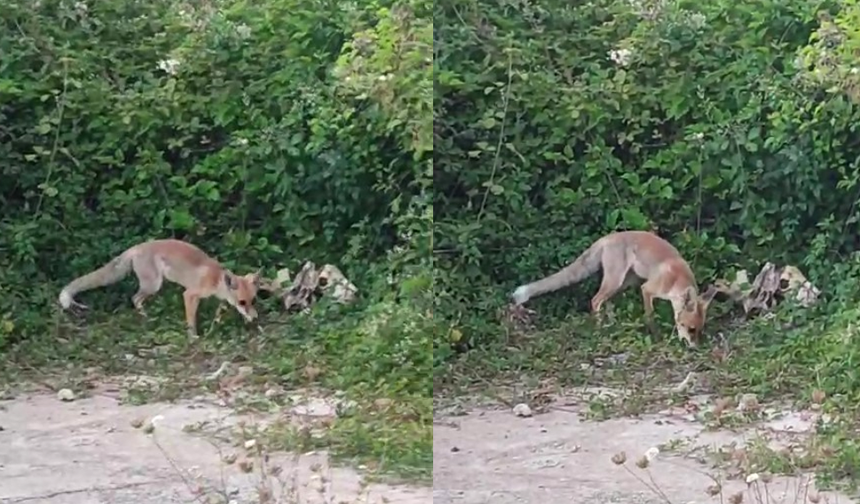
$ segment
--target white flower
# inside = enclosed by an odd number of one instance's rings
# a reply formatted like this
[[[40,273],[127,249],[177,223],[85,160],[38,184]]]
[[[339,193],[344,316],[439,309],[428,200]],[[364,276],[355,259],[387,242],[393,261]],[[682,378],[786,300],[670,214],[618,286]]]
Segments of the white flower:
[[[249,142],[247,138],[239,137],[235,139],[235,143],[240,146],[247,146]]]
[[[618,65],[623,67],[629,65],[632,55],[632,51],[625,48],[609,51],[609,56],[612,61]]]
[[[158,62],[158,68],[163,71],[170,75],[176,75],[180,63],[177,59],[170,58]]]
[[[236,27],[236,31],[240,38],[245,39],[251,36],[251,28],[247,25],[243,23]]]
[[[652,447],[647,450],[645,457],[649,462],[653,460],[659,455],[660,451],[658,447]]]
[[[759,480],[759,476],[758,473],[752,473],[747,476],[745,481],[748,485]]]
[[[707,20],[705,15],[701,13],[693,13],[689,16],[688,21],[690,26],[696,29],[704,28]]]

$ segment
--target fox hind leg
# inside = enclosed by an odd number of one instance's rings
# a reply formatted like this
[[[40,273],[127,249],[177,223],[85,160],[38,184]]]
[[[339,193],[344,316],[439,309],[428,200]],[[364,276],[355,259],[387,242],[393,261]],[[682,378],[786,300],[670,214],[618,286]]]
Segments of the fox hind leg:
[[[592,312],[600,323],[602,320],[602,306],[610,299],[626,286],[634,281],[630,278],[628,268],[624,267],[615,267],[604,265],[603,276],[600,288],[591,301]]]
[[[136,309],[143,317],[147,316],[143,306],[146,300],[158,292],[162,286],[163,282],[163,275],[157,268],[153,259],[143,260],[136,258],[133,263],[133,269],[138,279],[139,285],[138,291],[132,297],[132,301]]]

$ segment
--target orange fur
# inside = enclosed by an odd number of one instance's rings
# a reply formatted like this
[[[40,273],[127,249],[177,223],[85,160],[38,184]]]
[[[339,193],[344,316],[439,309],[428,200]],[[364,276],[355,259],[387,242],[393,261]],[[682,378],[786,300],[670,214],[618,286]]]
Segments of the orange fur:
[[[148,241],[131,247],[102,267],[70,282],[60,293],[59,301],[64,310],[73,306],[87,308],[73,299],[77,293],[116,283],[133,270],[138,279],[139,288],[132,301],[136,309],[144,316],[143,303],[160,290],[165,279],[185,287],[183,295],[188,333],[195,337],[197,333],[197,311],[200,300],[214,296],[230,304],[249,322],[257,318],[257,313],[253,304],[260,286],[260,272],[240,276],[233,274],[199,248],[182,240],[167,239]]]
[[[717,291],[712,286],[700,297],[692,269],[673,245],[653,233],[642,231],[622,231],[608,234],[596,241],[571,264],[556,273],[537,281],[517,287],[512,296],[516,304],[522,304],[535,296],[554,291],[581,281],[602,269],[603,275],[601,286],[591,302],[592,311],[599,316],[602,305],[626,287],[639,283],[648,327],[653,331],[653,302],[655,298],[671,301],[674,312],[675,325],[679,335],[689,346],[695,346],[702,335],[707,309]]]

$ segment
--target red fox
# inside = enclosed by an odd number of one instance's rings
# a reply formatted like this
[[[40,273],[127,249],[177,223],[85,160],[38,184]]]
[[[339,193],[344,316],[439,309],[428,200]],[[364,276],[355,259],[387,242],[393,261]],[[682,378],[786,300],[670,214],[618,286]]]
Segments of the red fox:
[[[543,279],[520,286],[512,293],[513,301],[519,306],[533,297],[578,283],[602,269],[603,276],[600,288],[591,301],[591,307],[594,314],[599,316],[602,305],[623,289],[632,285],[641,284],[641,291],[648,328],[654,333],[653,316],[653,298],[669,300],[673,307],[675,324],[678,334],[690,347],[695,347],[702,335],[708,306],[718,291],[713,285],[700,297],[692,270],[675,247],[655,234],[644,231],[623,231],[608,234],[597,240],[573,262],[561,270]]]
[[[180,240],[165,239],[149,241],[132,246],[99,269],[75,279],[63,288],[59,295],[59,303],[65,310],[73,306],[84,309],[88,308],[74,300],[77,293],[116,283],[133,270],[138,278],[139,288],[131,300],[141,315],[146,316],[143,307],[144,302],[160,290],[165,279],[185,287],[184,300],[188,336],[197,337],[196,315],[200,299],[214,296],[229,303],[249,322],[258,317],[253,303],[260,287],[260,272],[239,276],[232,273],[198,247]]]

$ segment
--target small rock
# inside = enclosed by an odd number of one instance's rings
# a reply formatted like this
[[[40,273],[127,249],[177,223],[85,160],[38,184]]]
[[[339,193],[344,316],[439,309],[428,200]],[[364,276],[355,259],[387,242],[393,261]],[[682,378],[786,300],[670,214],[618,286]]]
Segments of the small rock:
[[[215,380],[221,377],[229,368],[230,363],[228,361],[224,361],[216,371],[207,376],[207,380]]]
[[[377,398],[374,402],[375,407],[380,410],[384,410],[389,408],[392,404],[394,402],[390,399],[386,398]]]
[[[257,443],[256,439],[249,439],[251,440],[247,440],[244,444],[245,449],[251,449],[255,447]]]
[[[57,398],[62,401],[75,401],[76,397],[73,391],[67,388],[59,390],[57,394]]]
[[[682,393],[690,389],[695,383],[698,375],[694,372],[689,372],[685,378],[682,382],[675,386],[674,391],[676,393]]]
[[[520,404],[515,405],[513,409],[513,415],[520,417],[531,417],[532,413],[531,409],[527,404],[523,403],[518,403]]]
[[[130,424],[133,428],[138,429],[142,427],[144,423],[144,419],[142,418],[136,418],[131,421]]]
[[[737,410],[740,412],[751,411],[757,411],[759,408],[759,403],[756,394],[750,393],[743,394],[738,402]]]
[[[460,451],[461,450],[457,447],[455,446],[451,448],[451,452],[453,452],[455,453]]]
[[[304,376],[310,381],[314,381],[322,372],[322,370],[312,365],[307,365],[303,370]]]
[[[225,455],[222,459],[224,463],[229,465],[234,463],[237,459],[237,455],[234,453],[230,453]]]
[[[284,390],[277,387],[273,387],[265,390],[264,396],[268,399],[275,399],[280,397],[284,395]]]

